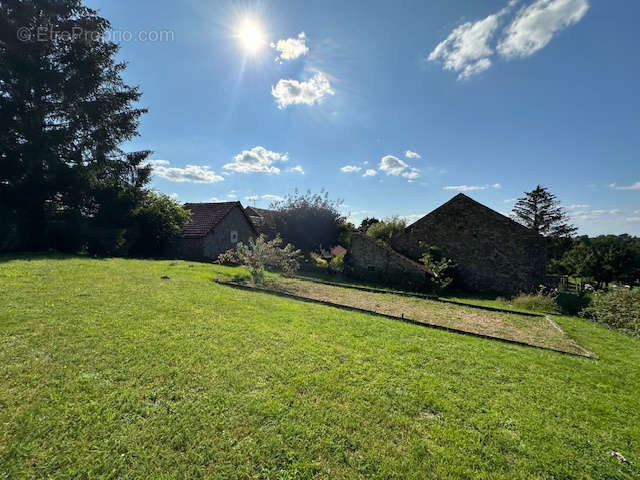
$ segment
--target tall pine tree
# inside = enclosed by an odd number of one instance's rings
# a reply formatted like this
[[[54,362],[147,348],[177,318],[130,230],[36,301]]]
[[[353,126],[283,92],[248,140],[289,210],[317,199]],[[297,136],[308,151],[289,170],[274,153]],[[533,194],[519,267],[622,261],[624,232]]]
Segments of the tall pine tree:
[[[54,246],[56,236],[66,236],[64,242],[70,250],[85,242],[103,243],[106,250],[113,249],[111,243],[117,243],[123,226],[138,200],[143,194],[142,187],[149,181],[150,169],[144,163],[150,152],[144,151],[125,153],[119,145],[137,135],[139,118],[146,110],[134,106],[141,96],[138,88],[126,85],[121,76],[126,65],[113,59],[119,47],[103,37],[110,27],[109,22],[77,0],[0,0],[0,221],[5,220],[4,230],[0,226],[0,248],[29,249],[36,250]]]
[[[578,229],[569,223],[569,218],[562,206],[555,196],[544,187],[538,185],[535,189],[529,192],[525,192],[524,196],[517,201],[513,209],[513,213],[516,221],[544,236],[550,238],[570,238]]]

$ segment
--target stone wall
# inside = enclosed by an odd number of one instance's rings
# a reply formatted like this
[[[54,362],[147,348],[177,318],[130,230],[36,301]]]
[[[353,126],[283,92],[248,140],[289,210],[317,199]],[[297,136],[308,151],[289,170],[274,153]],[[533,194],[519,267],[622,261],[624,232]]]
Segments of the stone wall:
[[[240,242],[247,244],[249,239],[256,236],[247,218],[239,208],[233,208],[225,217],[204,239],[202,256],[206,259],[215,259],[222,253],[236,246]],[[235,243],[231,241],[231,231],[238,231],[238,239]]]
[[[504,293],[514,293],[534,290],[545,281],[545,273],[547,253],[546,241],[543,237],[464,195],[460,194],[448,202],[408,227],[393,238],[391,244],[396,250],[414,259],[418,259],[425,250],[423,244],[438,246],[445,256],[454,260],[457,264],[458,280],[464,288],[474,291]]]
[[[389,285],[396,288],[420,291],[430,291],[432,274],[422,265],[400,254],[382,242],[371,238],[359,233],[354,233],[351,240],[351,244],[345,259],[345,273],[354,279],[379,283]]]

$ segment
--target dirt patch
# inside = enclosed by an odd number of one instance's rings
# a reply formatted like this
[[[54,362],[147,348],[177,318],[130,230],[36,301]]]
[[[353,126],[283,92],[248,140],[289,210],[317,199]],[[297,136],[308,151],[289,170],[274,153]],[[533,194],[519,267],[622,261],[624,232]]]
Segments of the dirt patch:
[[[421,323],[445,327],[473,333],[495,337],[586,356],[585,350],[577,344],[560,329],[556,328],[544,317],[523,316],[516,313],[494,312],[418,298],[405,297],[384,293],[367,292],[295,279],[280,279],[268,287],[290,294],[315,300],[319,300],[413,320]]]

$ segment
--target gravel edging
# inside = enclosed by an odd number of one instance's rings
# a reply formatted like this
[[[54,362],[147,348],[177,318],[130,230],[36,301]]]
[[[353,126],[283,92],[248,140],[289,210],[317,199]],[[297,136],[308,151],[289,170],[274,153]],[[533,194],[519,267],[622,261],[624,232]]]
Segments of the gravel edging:
[[[270,289],[252,286],[216,279],[212,280],[220,285],[247,291],[267,294],[300,301],[327,306],[344,310],[367,314],[407,323],[419,326],[485,339],[499,341],[505,343],[554,352],[562,354],[584,358],[597,359],[595,355],[589,352],[573,342],[582,353],[578,353],[561,350],[556,348],[530,344],[525,342],[488,335],[424,322],[420,322],[403,316],[401,317],[331,302],[305,297]],[[518,312],[506,311],[513,314]],[[463,306],[469,306],[465,304],[459,304]]]

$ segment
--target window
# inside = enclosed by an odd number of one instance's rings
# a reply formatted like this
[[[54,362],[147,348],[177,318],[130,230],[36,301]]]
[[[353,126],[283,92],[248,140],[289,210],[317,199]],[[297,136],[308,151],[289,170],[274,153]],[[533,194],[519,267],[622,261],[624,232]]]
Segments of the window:
[[[236,230],[232,230],[230,233],[230,242],[234,244],[238,242],[238,233]]]

